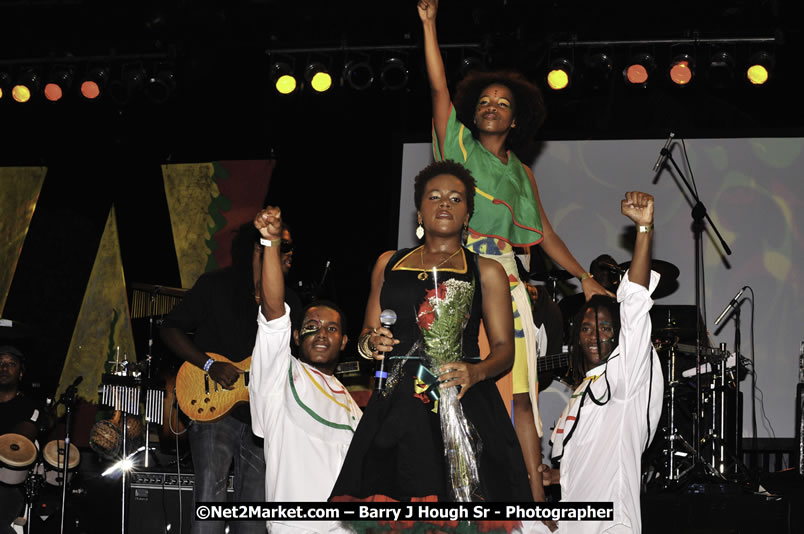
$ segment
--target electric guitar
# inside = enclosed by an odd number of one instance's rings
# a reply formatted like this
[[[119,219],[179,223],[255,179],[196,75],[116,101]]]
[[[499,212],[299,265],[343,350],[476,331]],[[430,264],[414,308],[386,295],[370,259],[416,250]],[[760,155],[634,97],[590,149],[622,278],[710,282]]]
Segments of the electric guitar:
[[[227,389],[213,380],[206,371],[187,361],[182,364],[176,377],[176,395],[179,406],[184,414],[194,421],[203,422],[212,422],[224,416],[236,405],[249,400],[248,386],[251,356],[240,362],[232,362],[224,356],[214,353],[206,353],[209,357],[215,360],[231,364],[243,371],[231,389]]]

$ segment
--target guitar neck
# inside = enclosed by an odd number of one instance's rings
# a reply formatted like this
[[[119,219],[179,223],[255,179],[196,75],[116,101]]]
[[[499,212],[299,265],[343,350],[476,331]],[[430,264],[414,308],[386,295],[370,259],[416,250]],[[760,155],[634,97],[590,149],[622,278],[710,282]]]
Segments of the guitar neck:
[[[557,353],[559,354],[547,355],[539,357],[537,361],[537,371],[540,373],[551,371],[558,369],[567,368],[569,365],[569,361],[570,353]]]

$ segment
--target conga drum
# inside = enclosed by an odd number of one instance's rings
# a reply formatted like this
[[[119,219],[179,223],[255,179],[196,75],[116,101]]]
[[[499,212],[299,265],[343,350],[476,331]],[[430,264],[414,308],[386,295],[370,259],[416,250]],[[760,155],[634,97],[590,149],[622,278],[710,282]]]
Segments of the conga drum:
[[[32,465],[36,461],[37,451],[33,442],[21,434],[10,433],[0,436],[0,482],[9,485],[17,485],[24,482]]]
[[[46,483],[55,486],[60,486],[63,473],[65,450],[63,440],[51,440],[45,447],[43,452],[44,464],[44,478]],[[67,483],[71,480],[80,462],[80,453],[78,449],[74,444],[70,443],[69,448],[70,453],[68,466]]]

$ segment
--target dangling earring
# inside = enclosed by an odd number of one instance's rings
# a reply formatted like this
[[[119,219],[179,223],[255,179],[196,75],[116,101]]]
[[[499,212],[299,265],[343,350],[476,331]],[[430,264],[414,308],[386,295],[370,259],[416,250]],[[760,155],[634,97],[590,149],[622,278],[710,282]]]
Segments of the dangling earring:
[[[423,228],[421,220],[418,220],[418,225],[416,229],[415,234],[418,240],[422,240],[424,236],[424,228]]]
[[[468,224],[464,223],[462,234],[462,244],[465,246],[468,240],[469,234]]]

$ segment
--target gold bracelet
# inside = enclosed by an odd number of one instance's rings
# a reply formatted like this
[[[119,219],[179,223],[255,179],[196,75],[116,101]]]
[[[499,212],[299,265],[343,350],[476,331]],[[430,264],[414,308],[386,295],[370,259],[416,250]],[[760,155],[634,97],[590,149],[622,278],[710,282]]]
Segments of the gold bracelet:
[[[648,233],[652,232],[654,228],[654,224],[650,223],[649,225],[638,225],[638,233]]]
[[[371,337],[372,332],[368,332],[359,338],[357,346],[359,354],[365,359],[370,360],[374,360],[373,353],[371,350],[370,335]]]
[[[579,281],[582,282],[587,279],[590,278],[594,279],[594,275],[592,273],[588,272],[584,272],[581,276],[578,277]]]

